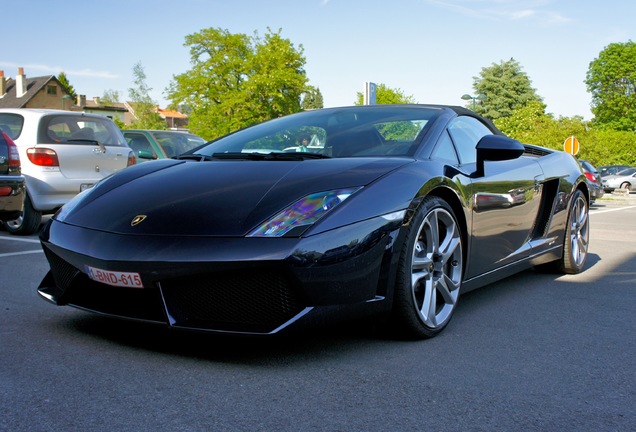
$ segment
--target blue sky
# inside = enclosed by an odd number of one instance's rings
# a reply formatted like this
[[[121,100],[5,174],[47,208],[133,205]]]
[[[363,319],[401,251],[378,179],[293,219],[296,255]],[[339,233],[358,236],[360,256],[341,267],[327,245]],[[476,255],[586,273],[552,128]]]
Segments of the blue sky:
[[[263,34],[270,28],[304,49],[307,75],[311,84],[320,88],[326,106],[351,105],[367,80],[400,89],[420,103],[465,105],[460,96],[472,92],[473,77],[478,76],[482,68],[513,58],[518,61],[547,106],[547,111],[558,116],[580,115],[590,120],[590,98],[584,82],[589,65],[609,43],[636,40],[636,2],[621,0],[386,0],[185,0],[180,2],[159,0],[111,0],[107,1],[65,0],[53,3],[47,0],[22,0],[11,5],[11,14],[5,14],[2,27],[4,42],[0,55],[0,68],[6,76],[15,77],[18,67],[24,67],[27,76],[56,75],[64,71],[77,92],[91,98],[102,95],[106,89],[118,91],[122,99],[128,99],[128,89],[134,86],[132,71],[137,62],[143,66],[153,99],[162,106],[167,105],[165,91],[174,76],[190,69],[189,51],[183,45],[185,36],[212,27],[225,29],[232,33]]]

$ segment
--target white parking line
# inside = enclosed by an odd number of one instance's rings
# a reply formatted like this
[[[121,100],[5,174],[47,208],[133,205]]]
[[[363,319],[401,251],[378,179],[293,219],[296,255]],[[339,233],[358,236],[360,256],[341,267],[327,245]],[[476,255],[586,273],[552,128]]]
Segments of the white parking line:
[[[15,256],[29,254],[39,253],[43,253],[43,250],[34,250],[32,251],[25,251],[8,253],[0,254],[0,258],[5,257]]]
[[[590,213],[590,215],[597,214],[607,213],[617,211],[628,209],[636,208],[636,206],[628,206],[624,207],[619,207],[610,209],[595,211]]]
[[[37,243],[39,244],[41,242],[37,239],[23,238],[17,237],[11,236],[13,237],[4,236],[0,236],[0,240],[16,241],[20,242]]]

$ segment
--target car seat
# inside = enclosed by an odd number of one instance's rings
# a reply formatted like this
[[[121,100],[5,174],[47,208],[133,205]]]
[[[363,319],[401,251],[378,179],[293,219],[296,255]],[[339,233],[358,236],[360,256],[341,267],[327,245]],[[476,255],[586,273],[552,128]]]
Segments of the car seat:
[[[367,129],[357,132],[350,130],[336,133],[330,137],[328,137],[327,146],[329,146],[333,157],[342,157],[361,156],[365,155],[366,151],[375,147],[380,146],[382,142],[377,132],[371,129]]]

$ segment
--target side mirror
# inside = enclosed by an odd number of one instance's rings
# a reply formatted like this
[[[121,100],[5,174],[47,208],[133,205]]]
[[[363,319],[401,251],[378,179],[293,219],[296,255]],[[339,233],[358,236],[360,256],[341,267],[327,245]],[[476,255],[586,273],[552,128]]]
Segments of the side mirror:
[[[518,159],[525,151],[524,146],[518,141],[502,135],[486,135],[480,139],[476,146],[477,156],[476,164],[478,170],[470,177],[483,177],[485,174],[485,161],[500,161]]]
[[[139,151],[138,152],[138,157],[141,159],[146,159],[153,160],[158,158],[150,151],[141,150]]]

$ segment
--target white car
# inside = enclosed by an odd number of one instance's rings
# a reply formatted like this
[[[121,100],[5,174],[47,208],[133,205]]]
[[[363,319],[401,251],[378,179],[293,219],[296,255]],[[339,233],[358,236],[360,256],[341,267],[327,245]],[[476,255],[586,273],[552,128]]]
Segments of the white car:
[[[606,192],[611,192],[617,189],[621,189],[625,190],[630,191],[636,190],[636,168],[628,168],[621,171],[614,175],[609,175],[602,178],[603,187]]]
[[[0,130],[8,134],[17,146],[22,164],[22,173],[26,181],[27,196],[21,218],[11,221],[5,222],[5,229],[14,234],[30,235],[38,229],[43,215],[53,213],[80,192],[105,177],[128,166],[135,164],[135,157],[119,129],[112,120],[104,116],[70,111],[20,108],[22,109],[0,109]]]

